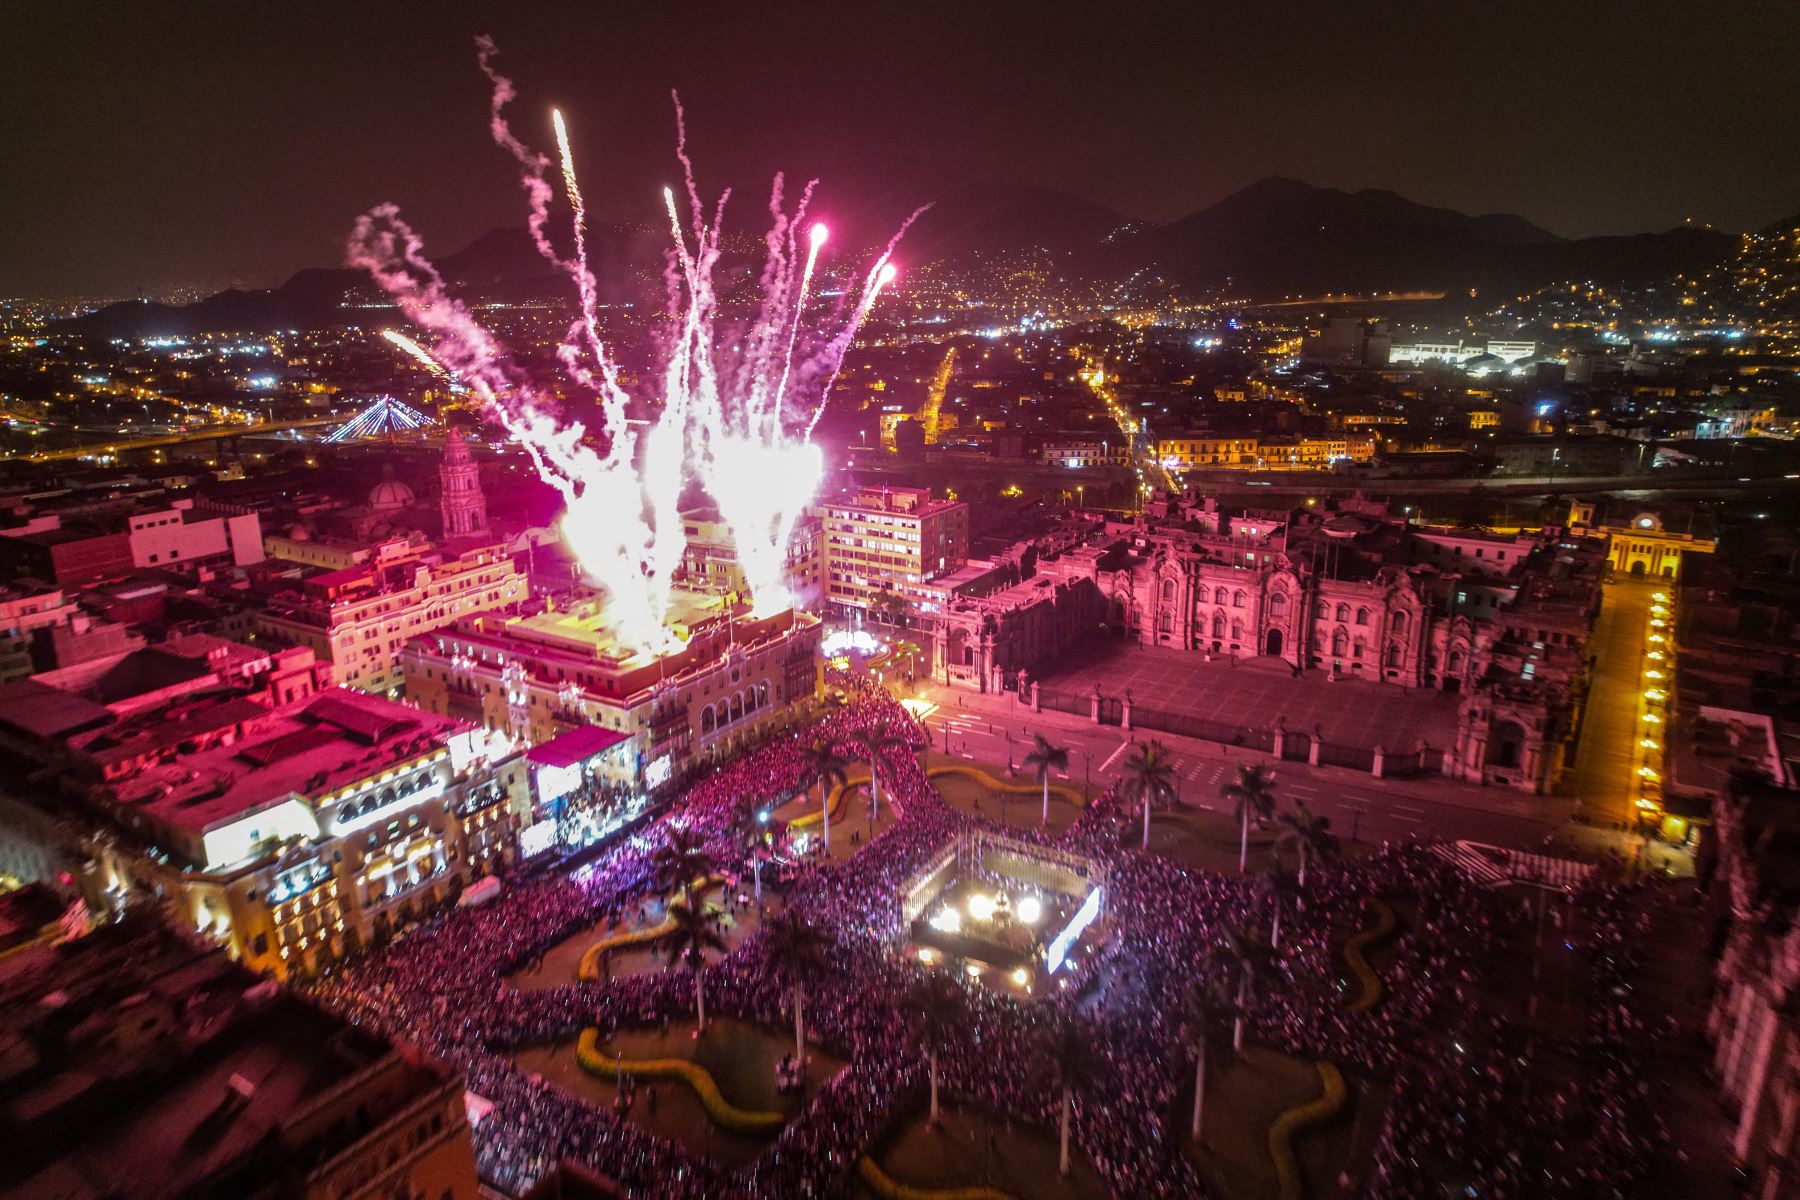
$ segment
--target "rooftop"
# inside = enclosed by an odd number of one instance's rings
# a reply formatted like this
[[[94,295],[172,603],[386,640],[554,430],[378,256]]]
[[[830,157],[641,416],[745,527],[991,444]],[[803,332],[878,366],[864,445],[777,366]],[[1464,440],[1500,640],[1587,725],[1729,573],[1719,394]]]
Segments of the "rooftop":
[[[233,697],[184,712],[166,710],[102,733],[82,748],[96,757],[136,757],[150,749],[199,739],[208,731],[241,726],[240,740],[177,756],[141,769],[116,786],[122,805],[179,828],[200,832],[296,795],[319,796],[402,762],[437,750],[453,735],[473,728],[466,722],[346,688],[333,688],[280,709],[269,710],[249,700]]]
[[[378,1064],[389,1067],[397,1061],[391,1045],[292,997],[211,951],[146,922],[109,926],[61,947],[32,947],[0,961],[0,1135],[10,1149],[0,1157],[0,1200],[48,1197],[83,1200],[130,1196],[250,1195],[272,1177],[309,1170],[337,1146],[296,1144],[282,1134],[328,1093]],[[416,1092],[449,1078],[442,1070],[410,1066]]]

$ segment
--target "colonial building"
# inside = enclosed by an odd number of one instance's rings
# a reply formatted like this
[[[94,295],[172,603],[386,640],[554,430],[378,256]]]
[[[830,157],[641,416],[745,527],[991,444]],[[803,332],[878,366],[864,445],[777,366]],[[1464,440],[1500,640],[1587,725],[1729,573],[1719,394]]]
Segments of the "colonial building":
[[[1713,536],[1710,518],[1695,513],[1681,530],[1667,527],[1660,512],[1640,510],[1622,511],[1599,510],[1591,503],[1576,502],[1572,506],[1571,525],[1578,529],[1589,529],[1610,538],[1609,564],[1616,575],[1635,578],[1676,579],[1685,553],[1710,554],[1716,549],[1717,539]]]
[[[353,566],[306,575],[296,587],[273,596],[256,619],[257,635],[307,648],[332,665],[337,683],[377,694],[394,692],[401,686],[400,651],[409,637],[470,613],[519,604],[530,594],[527,578],[499,544],[466,540],[435,546],[427,542],[398,539],[380,544],[377,556]]]
[[[819,619],[790,609],[759,620],[743,615],[747,605],[717,596],[676,591],[674,621],[682,644],[666,653],[642,652],[620,645],[605,625],[602,600],[520,616],[491,612],[468,616],[407,640],[402,659],[408,695],[429,710],[470,721],[524,744],[537,745],[588,724],[624,735],[630,746],[609,757],[624,774],[618,785],[654,788],[699,762],[723,754],[793,721],[795,708],[814,700],[821,682]]]
[[[1057,652],[1102,630],[1139,644],[1187,650],[1206,660],[1259,657],[1280,660],[1293,669],[1460,695],[1456,745],[1445,749],[1448,774],[1541,792],[1553,785],[1561,769],[1586,687],[1583,645],[1598,610],[1602,542],[1550,531],[1526,538],[1419,529],[1389,516],[1384,505],[1348,500],[1332,511],[1223,510],[1210,498],[1159,499],[1131,523],[1086,516],[1014,559],[1011,571],[971,577],[934,605],[929,619],[937,629],[934,674],[948,683],[995,691],[1052,666]]]
[[[251,968],[282,976],[376,941],[452,898],[461,886],[512,861],[518,820],[530,812],[529,782],[522,756],[472,725],[329,684],[328,669],[297,648],[170,687],[104,704],[93,689],[64,691],[33,678],[0,687],[0,751],[24,771],[38,770],[61,790],[41,804],[79,826],[91,895],[113,909],[156,906],[170,922],[210,937]]]

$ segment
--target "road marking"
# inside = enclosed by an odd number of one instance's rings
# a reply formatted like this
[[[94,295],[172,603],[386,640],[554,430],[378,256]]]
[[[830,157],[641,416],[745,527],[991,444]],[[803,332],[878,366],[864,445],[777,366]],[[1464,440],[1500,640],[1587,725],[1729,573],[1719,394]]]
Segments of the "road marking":
[[[1131,744],[1130,740],[1122,741],[1109,757],[1102,763],[1101,768],[1103,772],[1111,768],[1113,764],[1119,757]]]

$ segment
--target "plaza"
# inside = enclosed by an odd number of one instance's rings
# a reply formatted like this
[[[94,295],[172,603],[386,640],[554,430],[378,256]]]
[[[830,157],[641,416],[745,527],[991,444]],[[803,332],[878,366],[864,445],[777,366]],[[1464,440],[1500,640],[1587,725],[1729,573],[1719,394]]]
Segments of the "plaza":
[[[1282,660],[1263,657],[1240,660],[1206,657],[1185,651],[1098,640],[1066,653],[1037,683],[1042,690],[1077,699],[1094,693],[1118,700],[1131,696],[1134,728],[1154,731],[1168,716],[1180,723],[1203,722],[1250,731],[1284,730],[1349,748],[1371,750],[1378,745],[1395,752],[1414,751],[1423,743],[1441,750],[1455,741],[1458,698],[1432,688],[1408,689],[1313,668],[1299,673]]]
[[[571,1162],[630,1188],[678,1198],[866,1194],[872,1189],[1002,1186],[1015,1196],[1151,1195],[1276,1197],[1295,1185],[1330,1196],[1341,1175],[1383,1200],[1424,1198],[1446,1176],[1475,1183],[1511,1178],[1519,1158],[1562,1179],[1577,1156],[1620,1180],[1643,1168],[1648,1135],[1566,1134],[1540,1114],[1493,1103],[1525,1079],[1506,1023],[1520,1018],[1488,1004],[1484,968],[1496,930],[1516,924],[1514,912],[1443,858],[1405,843],[1314,862],[1302,888],[1220,868],[1159,837],[1148,854],[1135,848],[1140,808],[1124,780],[1107,781],[1060,829],[999,822],[989,793],[977,811],[940,794],[978,776],[922,759],[926,733],[888,693],[844,677],[847,699],[801,730],[717,768],[650,823],[574,872],[538,874],[480,908],[458,909],[314,985],[321,1000],[449,1056],[492,1112],[474,1133],[479,1166],[492,1187],[517,1194]],[[884,816],[872,826],[856,808],[869,789],[853,781],[837,789],[832,855],[821,854],[802,818],[818,810],[815,764],[823,746],[850,760],[882,734],[900,743],[875,759]],[[729,920],[710,946],[665,909],[671,860],[725,879]],[[764,868],[765,915],[734,900],[747,887],[746,830],[781,828]],[[604,939],[655,935],[676,953],[589,970]],[[1563,1084],[1582,1106],[1637,1106],[1614,1089],[1634,1078],[1631,1055],[1600,1082]],[[1447,1060],[1467,1054],[1496,1088],[1477,1092]],[[1596,963],[1611,962],[1585,922],[1570,943]],[[1560,1019],[1585,1020],[1614,993],[1594,993]],[[1580,913],[1610,895],[1598,890],[1570,902]],[[1021,794],[1017,808],[1035,820],[1040,798]],[[1004,985],[1024,965],[1029,995]],[[1592,1190],[1551,1190],[1546,1197],[1585,1200]]]

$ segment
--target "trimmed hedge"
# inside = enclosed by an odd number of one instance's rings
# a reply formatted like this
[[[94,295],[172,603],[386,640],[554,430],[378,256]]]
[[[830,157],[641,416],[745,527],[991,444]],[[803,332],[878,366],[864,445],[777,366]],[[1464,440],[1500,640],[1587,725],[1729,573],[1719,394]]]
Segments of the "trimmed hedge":
[[[829,807],[833,821],[837,821],[846,798],[851,789],[868,785],[871,779],[865,775],[854,778],[849,778],[834,789],[828,800]],[[823,815],[819,809],[813,808],[787,822],[789,829],[806,829],[822,823]]]
[[[1341,1074],[1332,1063],[1321,1061],[1315,1064],[1323,1087],[1322,1095],[1308,1102],[1284,1111],[1271,1126],[1268,1139],[1269,1149],[1276,1169],[1280,1200],[1303,1200],[1303,1181],[1299,1165],[1292,1148],[1293,1135],[1306,1127],[1320,1122],[1336,1114],[1342,1107],[1347,1096],[1347,1089]]]
[[[702,1067],[688,1059],[615,1060],[604,1055],[599,1048],[598,1028],[582,1030],[577,1042],[577,1061],[583,1069],[603,1079],[613,1080],[621,1068],[633,1076],[651,1080],[676,1080],[686,1085],[697,1096],[710,1119],[719,1126],[733,1132],[756,1135],[766,1135],[778,1131],[786,1121],[785,1115],[777,1111],[747,1110],[733,1105],[722,1096],[712,1076]]]
[[[1346,1007],[1353,1012],[1367,1012],[1378,1006],[1386,996],[1384,986],[1366,959],[1364,950],[1392,935],[1399,924],[1394,909],[1382,900],[1371,898],[1367,902],[1376,913],[1377,921],[1374,926],[1357,933],[1346,941],[1343,952],[1346,963],[1359,980],[1361,987],[1359,996]]]
[[[858,1173],[865,1185],[882,1200],[1016,1200],[1011,1194],[987,1186],[972,1186],[942,1189],[928,1189],[902,1184],[886,1174],[873,1157],[866,1155],[859,1160]]]
[[[1015,782],[998,779],[987,772],[975,767],[950,764],[931,767],[927,772],[928,778],[936,778],[946,775],[960,775],[974,779],[994,790],[1017,795],[1025,795],[1042,799],[1042,784],[1034,782]],[[1069,785],[1052,782],[1049,791],[1078,807],[1083,807],[1085,802],[1081,791]]]
[[[667,917],[656,925],[638,930],[608,936],[594,943],[583,954],[577,965],[576,977],[579,982],[597,981],[600,977],[598,967],[599,958],[608,951],[629,948],[658,941],[672,931],[674,924],[671,918]],[[723,881],[723,877],[715,875],[697,882],[697,890],[703,894]]]

